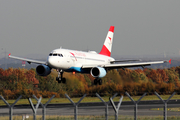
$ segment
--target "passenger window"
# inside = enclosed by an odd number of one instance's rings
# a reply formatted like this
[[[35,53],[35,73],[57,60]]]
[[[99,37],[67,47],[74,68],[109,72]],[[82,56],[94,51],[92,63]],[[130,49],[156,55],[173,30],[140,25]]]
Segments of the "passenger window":
[[[57,56],[57,54],[53,54],[53,56]]]

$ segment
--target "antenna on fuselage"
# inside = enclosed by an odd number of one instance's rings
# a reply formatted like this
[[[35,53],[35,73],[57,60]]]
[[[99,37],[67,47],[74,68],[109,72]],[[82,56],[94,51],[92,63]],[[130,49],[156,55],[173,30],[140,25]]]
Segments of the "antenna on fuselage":
[[[62,46],[60,46],[60,49],[62,49]]]

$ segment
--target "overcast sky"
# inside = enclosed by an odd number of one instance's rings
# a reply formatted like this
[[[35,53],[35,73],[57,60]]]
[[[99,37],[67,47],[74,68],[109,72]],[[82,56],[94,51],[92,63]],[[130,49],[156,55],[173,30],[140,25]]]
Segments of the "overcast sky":
[[[111,25],[115,26],[113,46],[112,51],[112,55],[161,55],[165,53],[168,55],[180,56],[180,0],[151,0],[147,1],[143,0],[118,0],[114,1],[108,0],[39,0],[0,0],[0,58],[2,58],[6,49],[7,53],[10,52],[14,55],[19,56],[24,56],[36,54],[48,55],[52,50],[61,47],[70,49],[85,50],[94,50],[98,52],[100,51],[109,28]]]

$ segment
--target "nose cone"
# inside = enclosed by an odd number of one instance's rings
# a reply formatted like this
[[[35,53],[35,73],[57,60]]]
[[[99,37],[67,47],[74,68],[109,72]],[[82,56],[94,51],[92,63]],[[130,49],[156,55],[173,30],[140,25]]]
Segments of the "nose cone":
[[[53,57],[48,57],[47,60],[48,65],[53,68],[56,68],[57,64],[56,59]]]

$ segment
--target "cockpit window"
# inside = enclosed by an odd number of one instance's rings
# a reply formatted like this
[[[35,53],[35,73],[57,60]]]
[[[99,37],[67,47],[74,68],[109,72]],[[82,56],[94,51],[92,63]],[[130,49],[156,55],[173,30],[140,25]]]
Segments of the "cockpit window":
[[[58,56],[63,57],[63,55],[62,54],[58,54]]]
[[[50,53],[49,56],[56,56],[63,57],[63,55],[61,54],[53,53],[55,54]]]

